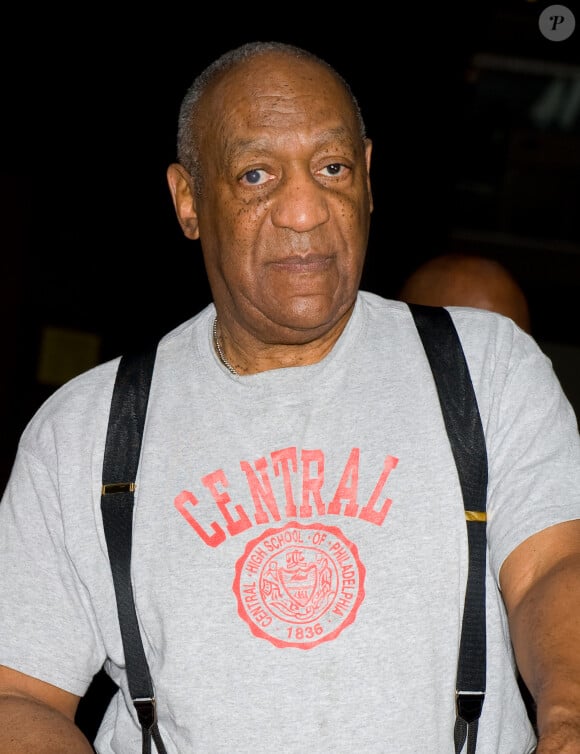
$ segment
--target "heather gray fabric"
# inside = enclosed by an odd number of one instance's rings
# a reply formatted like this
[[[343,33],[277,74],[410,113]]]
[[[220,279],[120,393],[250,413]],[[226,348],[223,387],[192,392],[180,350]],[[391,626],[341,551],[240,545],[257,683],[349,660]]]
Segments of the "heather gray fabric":
[[[340,752],[453,754],[454,686],[467,562],[463,505],[430,371],[406,305],[361,292],[352,318],[332,353],[316,365],[235,378],[219,363],[211,344],[213,305],[166,336],[159,347],[138,481],[134,536],[134,581],[137,610],[158,699],[160,728],[169,753]],[[103,662],[122,690],[110,705],[96,743],[98,754],[139,754],[140,732],[127,691],[114,594],[100,515],[100,476],[109,405],[117,362],[112,360],[75,379],[51,396],[26,428],[0,511],[0,662],[82,695]],[[510,551],[531,534],[560,521],[580,517],[580,445],[575,417],[547,360],[533,340],[500,315],[473,309],[451,308],[473,376],[489,452],[488,691],[479,730],[478,754],[531,753],[535,740],[517,685],[506,619],[497,585],[499,568]]]

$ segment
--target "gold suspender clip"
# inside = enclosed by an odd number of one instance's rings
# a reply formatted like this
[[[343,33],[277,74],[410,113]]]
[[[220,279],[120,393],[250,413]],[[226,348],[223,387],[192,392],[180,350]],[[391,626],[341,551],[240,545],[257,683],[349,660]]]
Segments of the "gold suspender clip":
[[[465,517],[467,521],[486,522],[487,518],[486,512],[474,511],[465,511]]]
[[[127,482],[121,482],[117,483],[114,483],[103,485],[102,484],[101,495],[112,494],[126,493],[128,492],[132,493],[135,491],[136,485],[134,482],[129,483]]]

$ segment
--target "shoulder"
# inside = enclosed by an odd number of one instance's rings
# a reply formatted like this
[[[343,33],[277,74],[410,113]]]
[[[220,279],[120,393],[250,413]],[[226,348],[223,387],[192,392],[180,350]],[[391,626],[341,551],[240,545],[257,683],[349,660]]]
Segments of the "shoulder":
[[[542,385],[558,393],[558,383],[551,361],[532,336],[525,332],[508,317],[488,310],[461,306],[447,306],[447,310],[457,333],[477,392],[483,406],[493,393],[498,398],[508,386],[513,390],[520,390],[532,385]],[[389,353],[395,351],[407,361],[417,360],[422,349],[420,340],[408,303],[387,299],[371,293],[362,292],[359,298],[359,307],[367,321],[367,332],[370,343],[378,350],[387,349]]]
[[[116,357],[93,368],[73,378],[53,392],[36,411],[25,428],[20,439],[19,447],[34,454],[45,450],[49,450],[61,439],[71,441],[78,432],[89,433],[93,431],[96,425],[107,419],[113,388],[120,357]]]
[[[534,338],[508,317],[498,313],[480,309],[465,307],[447,307],[459,336],[468,362],[474,373],[487,373],[501,379],[501,376],[517,375],[520,380],[527,369],[530,377],[552,380],[555,376],[551,361]]]
[[[490,346],[511,348],[515,343],[520,348],[534,352],[539,350],[537,343],[508,317],[488,310],[458,306],[446,306],[447,310],[464,347],[477,351]],[[384,330],[386,324],[397,324],[405,332],[412,332],[416,329],[410,306],[405,302],[394,299],[389,299],[373,293],[363,291],[359,293],[358,305],[370,321],[375,323]],[[428,311],[443,308],[425,306],[423,310]]]

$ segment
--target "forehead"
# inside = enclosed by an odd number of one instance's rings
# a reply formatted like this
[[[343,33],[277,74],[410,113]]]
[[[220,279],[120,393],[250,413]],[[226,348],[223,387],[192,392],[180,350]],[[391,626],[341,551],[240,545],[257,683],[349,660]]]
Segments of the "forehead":
[[[235,68],[223,74],[204,95],[204,124],[205,136],[220,136],[227,139],[235,135],[251,139],[253,134],[282,133],[288,135],[298,130],[324,128],[343,133],[355,139],[359,134],[359,125],[353,104],[341,81],[329,70],[317,62],[274,53],[268,53],[237,64]]]

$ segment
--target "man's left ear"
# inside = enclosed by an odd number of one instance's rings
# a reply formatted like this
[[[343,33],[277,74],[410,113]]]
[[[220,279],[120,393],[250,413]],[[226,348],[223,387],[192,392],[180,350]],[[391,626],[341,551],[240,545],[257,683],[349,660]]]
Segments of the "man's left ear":
[[[373,198],[372,194],[370,176],[370,172],[372,149],[372,142],[368,137],[365,141],[365,156],[367,171],[367,188],[369,197],[370,209],[371,214],[374,208]]]
[[[167,170],[167,179],[169,188],[178,220],[184,234],[189,240],[197,240],[199,237],[199,226],[196,208],[194,189],[194,178],[178,163],[171,163]]]

